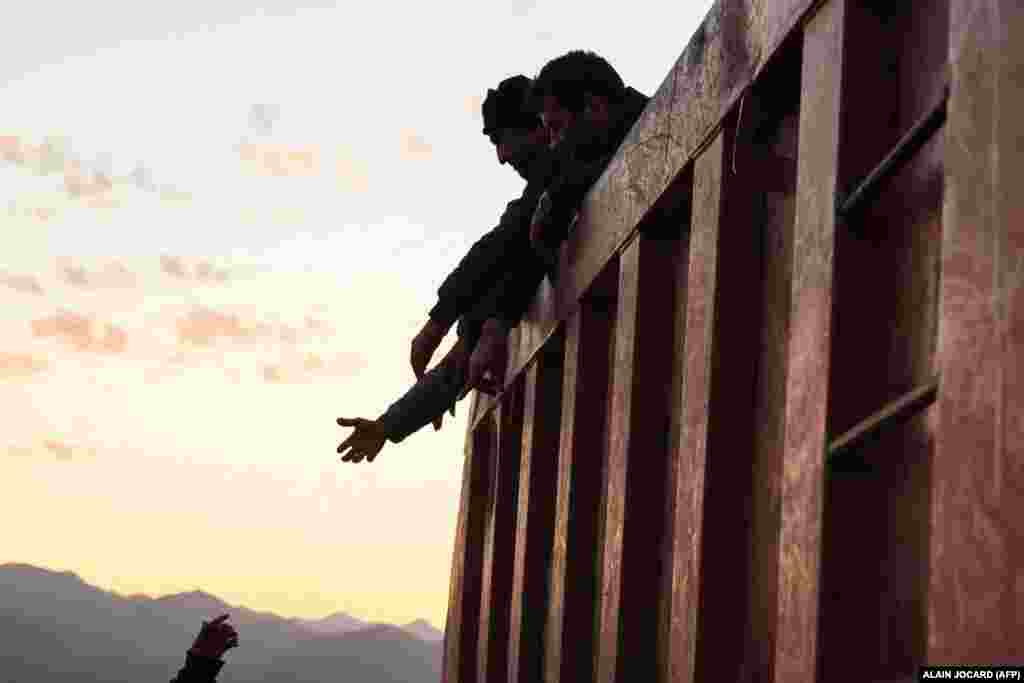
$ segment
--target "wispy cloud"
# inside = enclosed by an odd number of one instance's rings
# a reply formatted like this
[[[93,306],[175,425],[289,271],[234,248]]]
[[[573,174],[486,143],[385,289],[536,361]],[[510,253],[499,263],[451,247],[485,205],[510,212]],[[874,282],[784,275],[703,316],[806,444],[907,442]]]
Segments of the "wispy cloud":
[[[65,283],[73,287],[81,289],[129,288],[136,287],[139,283],[138,276],[121,263],[117,262],[109,262],[101,268],[91,269],[84,265],[66,261],[60,267],[60,276]]]
[[[50,366],[49,360],[24,353],[6,353],[0,352],[0,380],[20,379],[46,371]]]
[[[56,436],[48,436],[28,445],[20,444],[8,444],[5,449],[7,455],[22,458],[39,456],[53,458],[60,462],[69,462],[86,458],[94,458],[97,454],[96,448],[82,443],[68,441],[62,437]]]
[[[290,145],[281,143],[259,142],[247,142],[239,145],[238,150],[243,172],[260,176],[285,177],[313,177],[321,174],[321,148],[317,145]]]
[[[128,343],[127,333],[122,329],[110,323],[103,323],[93,318],[66,311],[61,311],[51,317],[35,320],[30,323],[33,335],[40,338],[58,338],[77,351],[110,354],[117,354],[125,351]]]
[[[228,314],[207,308],[197,308],[177,321],[178,341],[183,344],[195,346],[208,346],[218,339],[244,340],[267,335],[271,329],[263,323],[243,321],[237,314]]]
[[[32,275],[16,274],[3,271],[0,271],[0,284],[11,289],[28,294],[43,294],[44,290],[36,277]]]
[[[163,273],[177,280],[205,283],[223,283],[229,281],[231,274],[230,269],[218,267],[208,260],[197,260],[191,267],[184,257],[164,254],[160,258],[160,268]]]

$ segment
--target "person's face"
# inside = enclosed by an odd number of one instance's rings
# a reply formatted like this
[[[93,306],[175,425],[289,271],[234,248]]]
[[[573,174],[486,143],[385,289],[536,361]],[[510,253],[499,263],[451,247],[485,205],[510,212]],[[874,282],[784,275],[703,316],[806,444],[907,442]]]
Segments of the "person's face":
[[[525,177],[526,163],[531,156],[530,152],[538,146],[547,145],[547,130],[542,126],[538,126],[532,129],[516,128],[506,128],[498,129],[490,135],[491,140],[495,147],[499,164],[509,164],[519,173]]]
[[[610,125],[610,113],[606,97],[587,94],[583,111],[578,115],[563,106],[555,96],[548,95],[544,97],[541,117],[548,134],[549,144],[553,147],[558,145],[572,128],[581,122],[599,129],[604,129]]]
[[[542,104],[541,118],[548,137],[549,144],[553,147],[559,144],[564,138],[567,132],[575,123],[576,115],[562,105],[557,98],[551,95],[545,95]]]

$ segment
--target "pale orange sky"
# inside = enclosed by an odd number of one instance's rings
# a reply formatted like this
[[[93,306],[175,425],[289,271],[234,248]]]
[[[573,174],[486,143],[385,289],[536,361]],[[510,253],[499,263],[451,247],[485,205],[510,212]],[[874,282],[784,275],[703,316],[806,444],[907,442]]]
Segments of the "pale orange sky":
[[[26,6],[0,72],[0,272],[0,516],[5,520],[0,559],[77,572],[87,581],[119,592],[158,594],[201,588],[235,604],[313,619],[340,610],[364,619],[403,623],[422,617],[443,628],[461,476],[465,402],[440,433],[429,428],[386,450],[373,465],[353,466],[337,462],[338,416],[377,416],[409,386],[408,342],[424,320],[442,278],[522,187],[513,170],[495,163],[493,149],[480,133],[479,96],[508,74],[535,73],[548,58],[581,46],[606,54],[630,84],[652,94],[711,3],[677,3],[655,23],[624,30],[619,12],[576,1],[549,8],[526,3],[419,5],[371,3],[354,15],[325,1],[297,11],[283,0],[254,3],[226,0],[214,8],[186,1],[154,15],[119,3],[90,3],[90,10],[53,1]]]

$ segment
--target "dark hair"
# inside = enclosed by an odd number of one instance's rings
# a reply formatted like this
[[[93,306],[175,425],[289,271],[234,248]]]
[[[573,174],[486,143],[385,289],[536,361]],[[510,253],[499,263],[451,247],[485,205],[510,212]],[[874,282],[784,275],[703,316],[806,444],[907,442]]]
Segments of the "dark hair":
[[[577,114],[584,109],[586,93],[603,96],[613,103],[621,101],[625,91],[624,81],[606,59],[592,52],[579,50],[575,50],[549,61],[534,80],[531,96],[535,106],[539,106],[545,96],[553,96],[563,107]]]
[[[482,104],[483,130],[484,134],[490,136],[497,130],[503,128],[519,128],[531,130],[541,125],[537,109],[533,108],[533,102],[530,97],[531,80],[522,74],[502,80],[497,89],[490,89]]]

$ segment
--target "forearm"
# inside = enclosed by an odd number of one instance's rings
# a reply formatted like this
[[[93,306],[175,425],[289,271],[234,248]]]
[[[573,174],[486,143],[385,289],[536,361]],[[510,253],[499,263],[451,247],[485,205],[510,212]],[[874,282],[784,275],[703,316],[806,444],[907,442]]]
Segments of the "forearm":
[[[185,665],[169,683],[213,683],[224,664],[223,660],[209,657],[197,656],[188,651]]]
[[[386,433],[389,441],[398,443],[439,417],[455,403],[462,384],[448,363],[442,363],[430,370],[418,381],[377,420]]]

